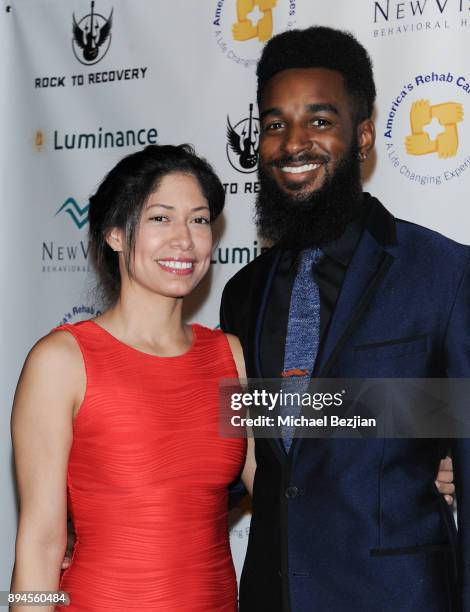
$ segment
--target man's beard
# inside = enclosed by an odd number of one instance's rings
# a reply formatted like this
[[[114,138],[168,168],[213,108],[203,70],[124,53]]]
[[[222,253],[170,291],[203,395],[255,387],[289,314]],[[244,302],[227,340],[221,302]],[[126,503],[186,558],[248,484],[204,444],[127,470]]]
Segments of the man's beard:
[[[362,210],[362,193],[358,144],[355,140],[339,163],[333,174],[327,172],[326,157],[320,159],[309,154],[287,157],[275,163],[276,167],[284,166],[290,163],[314,163],[320,161],[324,163],[325,178],[323,186],[312,193],[293,195],[285,193],[260,163],[258,171],[260,189],[256,201],[256,225],[261,237],[286,248],[296,248],[301,249],[321,246],[339,238],[349,223],[360,215]]]

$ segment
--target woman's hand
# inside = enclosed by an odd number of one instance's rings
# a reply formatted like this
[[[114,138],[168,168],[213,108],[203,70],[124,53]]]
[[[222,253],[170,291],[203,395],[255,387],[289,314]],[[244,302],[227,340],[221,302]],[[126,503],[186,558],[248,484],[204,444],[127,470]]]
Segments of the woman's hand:
[[[439,469],[435,483],[437,488],[441,494],[443,494],[445,499],[449,505],[453,505],[453,496],[455,492],[455,487],[453,483],[454,477],[452,459],[448,456],[440,461]]]

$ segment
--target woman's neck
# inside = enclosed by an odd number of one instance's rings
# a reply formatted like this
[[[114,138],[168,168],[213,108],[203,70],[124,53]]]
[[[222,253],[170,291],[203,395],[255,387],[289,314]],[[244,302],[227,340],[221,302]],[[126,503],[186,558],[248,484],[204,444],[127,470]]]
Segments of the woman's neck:
[[[176,355],[185,352],[192,343],[192,333],[190,328],[184,325],[182,318],[183,299],[158,295],[154,293],[150,294],[136,290],[130,291],[123,289],[116,303],[95,321],[123,342],[141,350],[164,356]]]

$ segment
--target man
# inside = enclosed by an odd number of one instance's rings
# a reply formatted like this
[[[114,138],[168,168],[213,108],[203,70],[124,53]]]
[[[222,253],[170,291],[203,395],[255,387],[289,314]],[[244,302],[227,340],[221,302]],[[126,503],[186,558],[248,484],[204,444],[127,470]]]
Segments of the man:
[[[370,60],[364,48],[349,34],[324,27],[285,32],[268,41],[258,65],[258,98],[261,126],[259,177],[262,186],[255,206],[259,233],[276,245],[236,274],[225,287],[221,308],[222,328],[241,338],[249,378],[307,376],[343,378],[391,378],[468,377],[470,373],[470,249],[419,226],[395,219],[376,199],[361,191],[360,166],[374,148],[375,132],[371,116],[376,93]],[[463,475],[470,466],[470,442],[461,439],[453,444],[459,511],[459,545],[451,513],[435,489],[433,479],[443,448],[433,440],[400,440],[296,439],[286,432],[283,440],[255,439],[256,469],[251,530],[240,590],[240,612],[390,611],[401,612],[470,610],[469,492]]]

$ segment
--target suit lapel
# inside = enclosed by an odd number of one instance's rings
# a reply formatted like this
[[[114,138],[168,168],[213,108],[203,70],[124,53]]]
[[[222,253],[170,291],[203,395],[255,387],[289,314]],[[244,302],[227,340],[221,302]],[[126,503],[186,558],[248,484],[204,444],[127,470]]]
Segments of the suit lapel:
[[[253,296],[253,302],[251,310],[251,318],[249,328],[254,330],[253,338],[250,352],[253,362],[253,370],[256,378],[264,378],[261,361],[261,337],[266,309],[273,280],[278,267],[282,252],[279,248],[271,251],[272,256],[264,261],[262,266],[259,266],[255,283],[255,292]],[[269,438],[267,441],[278,459],[282,464],[286,459],[286,455],[281,438]]]
[[[366,311],[368,306],[375,294],[394,259],[392,255],[375,243],[369,232],[364,232],[363,236],[348,268],[324,343],[314,368],[313,376],[327,378],[343,347],[359,321]]]
[[[328,330],[315,365],[313,376],[327,378],[343,347],[368,307],[393,261],[396,241],[395,221],[393,217],[376,199],[372,197],[371,209],[366,222],[366,226],[348,267]]]
[[[254,330],[252,350],[254,369],[256,378],[264,378],[260,355],[261,343],[261,336],[263,327],[267,304],[274,276],[278,267],[282,252],[278,248],[271,251],[272,257],[265,261],[263,267],[259,267],[254,289],[253,306],[251,309],[251,320],[248,329]]]

